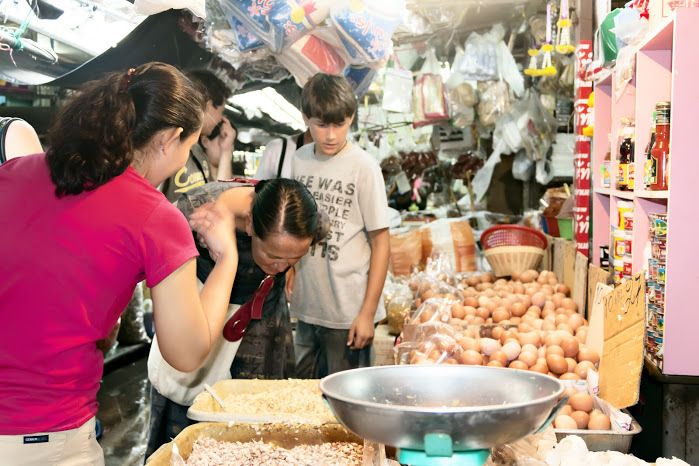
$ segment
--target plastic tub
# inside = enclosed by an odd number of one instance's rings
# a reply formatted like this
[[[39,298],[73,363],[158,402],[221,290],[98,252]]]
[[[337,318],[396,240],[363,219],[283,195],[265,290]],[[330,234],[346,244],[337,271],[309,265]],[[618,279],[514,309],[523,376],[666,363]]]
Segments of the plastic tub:
[[[557,220],[559,233],[559,237],[571,240],[573,239],[573,218],[558,218]]]

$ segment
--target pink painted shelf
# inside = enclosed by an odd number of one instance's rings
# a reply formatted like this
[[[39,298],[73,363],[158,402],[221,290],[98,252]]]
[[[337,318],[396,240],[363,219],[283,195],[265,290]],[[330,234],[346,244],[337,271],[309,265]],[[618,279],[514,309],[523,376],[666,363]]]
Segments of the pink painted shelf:
[[[616,89],[615,73],[595,83],[595,138],[593,142],[592,166],[594,187],[593,206],[593,262],[599,266],[599,246],[610,246],[611,233],[617,225],[619,202],[634,202],[634,220],[632,254],[633,274],[643,272],[647,268],[649,213],[667,213],[668,222],[662,374],[667,375],[699,376],[699,358],[695,358],[699,325],[699,307],[696,289],[699,282],[699,236],[695,227],[699,220],[699,159],[696,155],[699,137],[695,118],[699,107],[699,86],[696,78],[699,74],[699,61],[695,58],[699,39],[699,9],[680,8],[674,14],[663,20],[637,49],[634,77],[625,89]],[[654,107],[658,101],[671,101],[670,178],[669,191],[649,191],[643,185],[644,152],[649,140]],[[618,191],[615,185],[618,150],[617,144],[622,116],[635,119],[635,161],[636,191]],[[601,166],[609,146],[608,135],[612,135],[611,162],[612,188],[601,188]]]

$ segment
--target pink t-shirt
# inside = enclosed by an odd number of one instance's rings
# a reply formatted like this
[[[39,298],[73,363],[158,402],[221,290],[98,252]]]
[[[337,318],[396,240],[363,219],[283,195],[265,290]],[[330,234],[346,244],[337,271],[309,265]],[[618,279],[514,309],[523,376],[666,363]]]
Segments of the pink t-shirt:
[[[0,436],[65,430],[78,427],[97,412],[96,396],[103,370],[103,357],[95,343],[106,336],[129,301],[136,284],[145,279],[149,288],[156,285],[197,253],[192,235],[186,219],[162,194],[131,168],[94,191],[57,198],[43,153],[11,160],[0,167],[0,349]]]

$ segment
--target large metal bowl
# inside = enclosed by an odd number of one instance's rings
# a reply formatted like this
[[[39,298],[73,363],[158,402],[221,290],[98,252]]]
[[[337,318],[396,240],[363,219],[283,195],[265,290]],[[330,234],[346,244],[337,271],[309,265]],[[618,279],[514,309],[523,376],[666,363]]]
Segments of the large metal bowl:
[[[336,373],[321,380],[320,387],[338,420],[351,431],[364,438],[387,445],[414,450],[425,450],[425,436],[429,434],[445,434],[451,437],[453,451],[461,451],[486,449],[518,440],[542,427],[552,413],[565,388],[557,379],[533,372],[503,368],[476,366],[435,365],[402,365],[362,368]]]

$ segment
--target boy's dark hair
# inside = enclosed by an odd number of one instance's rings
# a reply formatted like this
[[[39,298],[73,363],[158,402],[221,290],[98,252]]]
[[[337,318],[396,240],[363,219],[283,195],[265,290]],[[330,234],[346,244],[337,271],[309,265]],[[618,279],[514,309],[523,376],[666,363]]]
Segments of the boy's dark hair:
[[[227,99],[231,96],[231,91],[222,80],[217,77],[213,72],[203,69],[198,69],[196,70],[187,71],[186,74],[199,90],[204,97],[205,101],[211,100],[213,105],[217,107],[224,104]]]
[[[253,228],[255,235],[264,241],[269,234],[280,233],[285,233],[300,239],[312,238],[314,244],[325,238],[328,232],[328,223],[318,210],[317,204],[309,190],[301,182],[291,179],[278,178],[259,181],[255,187],[256,195],[252,205],[252,216]]]
[[[48,133],[47,161],[57,197],[93,190],[124,172],[133,160],[134,152],[147,144],[157,132],[170,128],[183,128],[179,140],[184,140],[201,128],[205,102],[198,91],[189,79],[172,65],[154,62],[139,66],[126,72],[109,73],[101,79],[87,83],[63,106]]]
[[[327,124],[342,124],[347,117],[352,117],[356,114],[357,102],[353,89],[345,77],[319,73],[309,79],[303,88],[301,98],[302,113],[308,118],[316,118]]]

